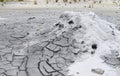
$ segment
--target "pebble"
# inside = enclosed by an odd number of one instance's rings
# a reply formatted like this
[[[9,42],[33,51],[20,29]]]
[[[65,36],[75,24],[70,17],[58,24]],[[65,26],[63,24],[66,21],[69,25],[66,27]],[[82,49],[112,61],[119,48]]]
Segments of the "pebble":
[[[102,75],[104,74],[104,70],[100,68],[94,68],[96,69],[91,69],[92,72],[97,74]]]

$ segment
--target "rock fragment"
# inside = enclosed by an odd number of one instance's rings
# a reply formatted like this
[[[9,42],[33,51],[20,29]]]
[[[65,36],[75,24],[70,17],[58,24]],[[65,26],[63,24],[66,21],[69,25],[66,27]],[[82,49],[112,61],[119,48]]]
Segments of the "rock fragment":
[[[102,75],[104,74],[104,70],[100,68],[94,68],[96,69],[91,69],[92,72],[97,74]]]

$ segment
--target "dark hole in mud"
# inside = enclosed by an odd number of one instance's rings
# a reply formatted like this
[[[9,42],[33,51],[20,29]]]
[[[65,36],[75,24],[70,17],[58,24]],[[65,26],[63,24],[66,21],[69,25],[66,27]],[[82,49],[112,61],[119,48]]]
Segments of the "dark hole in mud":
[[[73,30],[76,30],[74,31],[78,30],[78,27],[74,27]]]
[[[82,28],[82,26],[79,26],[79,28]]]
[[[27,33],[28,36],[30,33]]]
[[[79,29],[80,28],[82,28],[82,26],[76,26],[78,27],[74,27],[73,30],[75,30],[75,31]]]
[[[54,25],[57,26],[61,23],[57,23],[57,24]]]
[[[82,41],[81,44],[84,44],[84,41]]]
[[[76,61],[70,61],[70,63],[74,63]]]
[[[92,44],[92,49],[96,50],[97,48],[97,44]]]
[[[75,23],[71,20],[67,23],[72,24],[73,24]]]
[[[74,53],[74,55],[78,55],[80,53]]]
[[[58,26],[60,28],[64,28],[64,25],[59,23],[55,24],[55,26]]]
[[[114,30],[113,32],[112,30],[112,35],[116,36],[115,35]]]
[[[91,54],[95,54],[95,51],[92,51]]]
[[[58,28],[64,28],[64,25],[62,24],[58,26],[60,27]]]

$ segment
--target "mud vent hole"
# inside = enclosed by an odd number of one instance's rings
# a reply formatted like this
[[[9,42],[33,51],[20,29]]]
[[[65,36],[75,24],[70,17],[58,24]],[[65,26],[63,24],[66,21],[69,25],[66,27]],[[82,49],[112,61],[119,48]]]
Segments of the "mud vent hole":
[[[72,20],[67,23],[71,24],[74,24],[74,22]]]
[[[92,49],[96,50],[97,48],[97,44],[92,44]]]

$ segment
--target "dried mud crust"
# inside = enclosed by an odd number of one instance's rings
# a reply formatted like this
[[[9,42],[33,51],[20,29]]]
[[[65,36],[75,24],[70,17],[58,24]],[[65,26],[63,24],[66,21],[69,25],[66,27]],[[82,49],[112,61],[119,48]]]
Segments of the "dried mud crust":
[[[86,33],[87,28],[84,24],[80,23],[79,23],[81,19],[79,15],[74,15],[70,13],[64,13],[59,17],[59,21],[51,28],[41,32],[40,30],[35,28],[42,28],[36,25],[43,24],[44,24],[44,20],[43,18],[43,22],[36,21],[37,18],[35,17],[31,17],[26,20],[27,24],[24,26],[23,27],[24,23],[19,23],[19,21],[15,23],[15,25],[19,25],[15,28],[16,27],[12,28],[10,27],[5,24],[2,25],[6,26],[0,29],[4,31],[1,33],[0,40],[1,38],[0,47],[0,76],[67,76],[68,69],[66,69],[69,65],[75,62],[75,59],[85,53],[89,54],[94,55],[96,51],[99,46],[98,46],[97,42],[95,42],[93,43],[90,37],[92,36],[92,35],[84,37],[84,36],[87,32]],[[111,61],[111,59],[107,59],[106,61],[106,56],[103,56],[105,57],[101,57],[108,63],[112,62]],[[115,59],[112,64],[116,65],[116,63],[114,63]],[[116,60],[119,62],[117,64],[119,65],[120,60]],[[7,26],[8,30],[6,31],[5,29]],[[90,42],[92,43],[87,43],[87,41]],[[20,27],[19,29],[17,28],[18,26]],[[24,28],[27,28],[25,31]],[[45,23],[50,23],[48,22],[47,22]],[[13,29],[11,30],[8,29]],[[79,41],[76,40],[78,39]],[[33,26],[34,24],[34,28]],[[11,33],[12,31],[12,35]]]
[[[31,46],[27,47],[26,48],[23,46],[15,46],[9,50],[7,49],[3,49],[3,51],[1,51],[1,62],[0,67],[1,71],[1,75],[12,76],[66,76],[67,70],[65,68],[68,66],[72,63],[74,63],[75,57],[76,56],[80,53],[79,52],[75,52],[74,49],[75,47],[74,46],[75,40],[70,38],[64,37],[64,35],[62,35],[60,36],[55,38],[47,41],[44,41],[40,43],[35,44]],[[25,48],[21,50],[20,48]],[[7,52],[8,51],[10,52]]]
[[[29,25],[26,25],[27,29],[22,31],[23,28],[19,23],[17,27],[11,28],[13,27],[8,27],[7,24],[4,24],[6,27],[3,28],[4,31],[2,31],[7,33],[1,33],[0,56],[0,76],[67,76],[67,74],[68,70],[66,69],[70,64],[74,63],[75,59],[81,53],[78,51],[79,47],[75,47],[77,42],[76,41],[73,37],[72,39],[72,32],[63,31],[60,35],[57,35],[56,31],[60,29],[62,29],[62,27],[58,26],[52,27],[55,29],[57,28],[57,30],[50,29],[51,30],[46,32],[40,33],[36,33],[36,35],[32,34],[32,35],[36,37],[33,38],[40,38],[38,41],[32,44],[30,42],[33,40],[33,43],[35,39],[32,39],[31,35],[31,31],[29,34],[28,30],[31,29],[31,30],[35,28],[30,28],[33,26],[31,26],[32,24],[28,26]],[[28,18],[28,23],[30,19],[31,20],[35,19],[35,17],[31,17],[33,18]],[[9,30],[4,30],[7,28],[9,28]],[[21,28],[16,28],[19,26]],[[78,50],[77,51],[75,50],[76,48]],[[6,32],[11,31],[8,33]],[[7,34],[9,35],[4,35]],[[2,41],[5,40],[7,41]],[[11,30],[12,29],[14,30]],[[19,30],[21,31],[18,31]]]

